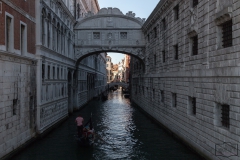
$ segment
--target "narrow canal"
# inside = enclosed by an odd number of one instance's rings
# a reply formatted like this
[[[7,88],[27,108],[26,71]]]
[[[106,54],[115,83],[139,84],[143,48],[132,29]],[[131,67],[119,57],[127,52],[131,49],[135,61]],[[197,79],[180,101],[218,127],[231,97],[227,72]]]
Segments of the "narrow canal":
[[[75,113],[57,129],[53,131],[45,137],[31,145],[19,154],[11,159],[18,160],[81,160],[149,160],[201,160],[201,158],[183,145],[174,139],[160,127],[154,123],[136,108],[132,106],[129,100],[123,97],[120,91],[116,91],[108,95],[109,96],[108,100],[103,102],[98,100],[93,101],[80,111]],[[96,138],[94,147],[90,148],[83,148],[78,146],[74,136],[76,133],[75,119],[80,112],[86,121],[89,119],[92,113],[93,126],[99,137]]]

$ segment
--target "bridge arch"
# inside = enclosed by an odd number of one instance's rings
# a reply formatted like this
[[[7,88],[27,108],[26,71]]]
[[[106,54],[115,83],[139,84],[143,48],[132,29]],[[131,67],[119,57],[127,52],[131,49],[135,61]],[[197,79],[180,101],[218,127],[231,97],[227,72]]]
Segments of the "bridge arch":
[[[129,12],[125,15],[117,8],[102,8],[95,16],[90,11],[84,18],[80,18],[74,28],[75,36],[75,55],[76,65],[78,65],[81,60],[86,57],[92,54],[107,52],[115,52],[119,53],[128,54],[137,58],[144,64],[145,46],[145,40],[144,35],[142,30],[142,26],[145,20],[135,16],[135,13]]]

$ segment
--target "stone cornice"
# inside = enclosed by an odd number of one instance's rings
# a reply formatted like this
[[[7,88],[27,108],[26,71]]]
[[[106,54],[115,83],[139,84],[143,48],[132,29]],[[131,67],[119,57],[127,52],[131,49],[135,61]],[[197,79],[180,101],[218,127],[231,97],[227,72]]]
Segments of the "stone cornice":
[[[232,11],[233,13],[232,9],[233,11],[232,7],[226,7],[226,8],[215,14],[215,21],[217,25],[220,25],[227,21],[231,20],[232,18]]]
[[[134,17],[132,17],[124,15],[114,15],[110,14],[112,15],[107,14],[105,15],[97,15],[89,16],[84,18],[80,21],[78,23],[75,27],[76,28],[81,24],[92,19],[107,17],[111,17],[109,16],[113,17],[118,18],[116,17],[121,18],[128,19],[133,21],[137,23],[141,26],[143,25],[143,22],[140,21]]]
[[[38,60],[33,58],[32,58],[17,54],[5,51],[0,50],[0,60],[3,59],[5,61],[16,61],[14,60],[19,61],[25,60],[27,61],[32,63],[30,64],[33,64],[32,61],[36,62]],[[12,58],[9,59],[9,57],[10,57]],[[7,56],[8,58],[6,58]]]
[[[147,19],[145,23],[143,24],[143,28],[142,26],[144,32],[145,32],[152,27],[152,26],[156,21],[157,20],[158,20],[160,16],[166,9],[167,8],[176,0],[161,0],[157,5],[153,11]]]
[[[24,16],[31,21],[35,23],[36,23],[35,17],[33,17],[30,15],[25,11],[19,7],[13,4],[11,1],[7,0],[0,0],[18,12]]]

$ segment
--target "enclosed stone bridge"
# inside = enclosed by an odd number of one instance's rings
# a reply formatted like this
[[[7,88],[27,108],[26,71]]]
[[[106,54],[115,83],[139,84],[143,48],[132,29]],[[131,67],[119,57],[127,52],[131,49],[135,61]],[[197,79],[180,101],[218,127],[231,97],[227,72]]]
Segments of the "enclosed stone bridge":
[[[117,86],[115,85],[120,86],[124,88],[128,88],[129,86],[129,84],[128,83],[118,82],[112,82],[114,83],[109,83],[107,84],[109,88],[112,87]]]
[[[115,52],[119,53],[128,54],[137,58],[143,62],[144,58],[145,46],[145,40],[144,35],[141,28],[145,20],[146,19],[136,18],[134,13],[128,12],[125,16],[118,8],[103,8],[94,16],[90,11],[84,18],[80,18],[75,26],[75,58],[78,63],[84,58],[92,54],[100,53],[105,52]]]

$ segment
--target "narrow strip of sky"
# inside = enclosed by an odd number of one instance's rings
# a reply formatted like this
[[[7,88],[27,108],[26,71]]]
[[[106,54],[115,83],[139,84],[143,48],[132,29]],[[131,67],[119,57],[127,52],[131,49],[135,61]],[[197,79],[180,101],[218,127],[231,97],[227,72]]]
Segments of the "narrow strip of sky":
[[[121,10],[124,15],[128,12],[131,11],[134,13],[135,13],[135,17],[138,17],[147,19],[154,9],[160,0],[98,0],[98,1],[100,8],[109,8],[107,7],[117,8]],[[124,57],[124,54],[112,53],[108,54],[112,57],[112,61],[115,65],[116,64],[121,61]]]

